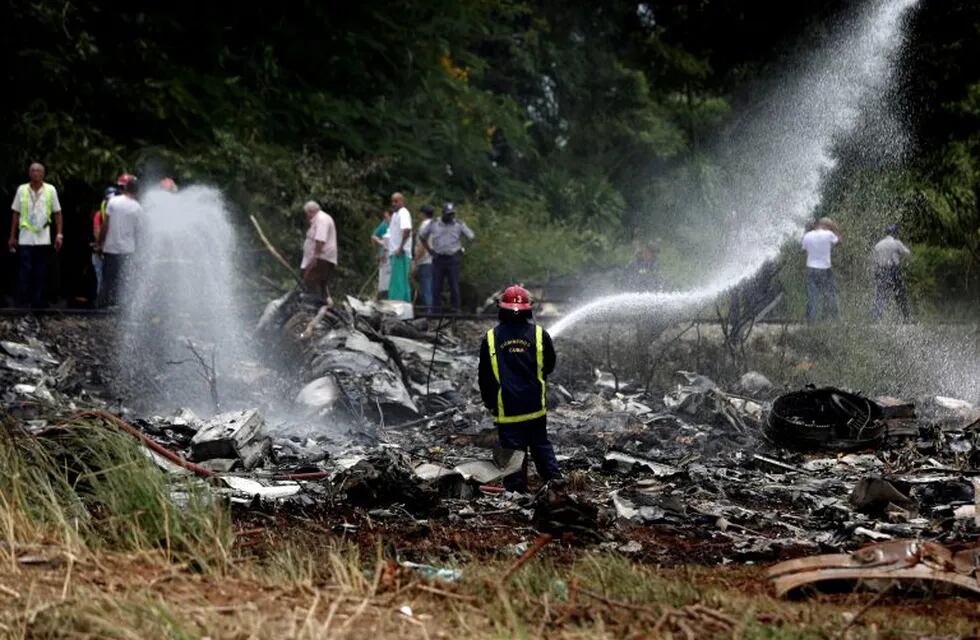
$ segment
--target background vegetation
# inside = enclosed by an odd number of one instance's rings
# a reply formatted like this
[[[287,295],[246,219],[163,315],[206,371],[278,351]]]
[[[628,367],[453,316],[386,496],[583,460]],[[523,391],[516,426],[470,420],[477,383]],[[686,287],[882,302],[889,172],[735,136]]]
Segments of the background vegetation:
[[[104,186],[122,169],[223,188],[247,238],[246,214],[257,214],[278,245],[295,253],[302,225],[301,204],[312,195],[338,218],[345,279],[355,290],[373,268],[367,237],[392,189],[407,191],[416,206],[425,200],[466,202],[464,215],[483,236],[467,260],[466,278],[475,296],[485,296],[509,276],[531,281],[584,268],[600,270],[628,260],[631,241],[661,238],[666,273],[684,274],[686,201],[708,186],[715,168],[707,149],[757,97],[757,88],[849,15],[856,3],[837,0],[803,3],[737,0],[566,3],[547,0],[365,1],[353,5],[301,1],[284,8],[175,2],[120,11],[107,3],[5,1],[2,6],[6,35],[0,46],[12,98],[0,104],[0,174],[9,199],[31,160],[44,161],[69,213],[69,243],[62,261],[85,260],[85,226]],[[913,140],[905,162],[872,167],[857,147],[840,149],[841,167],[827,188],[824,212],[839,217],[860,259],[878,232],[861,221],[901,218],[917,254],[910,267],[916,305],[928,312],[950,299],[967,300],[966,313],[976,313],[980,262],[980,70],[980,6],[967,0],[921,3],[912,20],[895,98]],[[843,278],[859,282],[865,275],[857,263],[842,268]],[[63,294],[79,286],[66,276]]]

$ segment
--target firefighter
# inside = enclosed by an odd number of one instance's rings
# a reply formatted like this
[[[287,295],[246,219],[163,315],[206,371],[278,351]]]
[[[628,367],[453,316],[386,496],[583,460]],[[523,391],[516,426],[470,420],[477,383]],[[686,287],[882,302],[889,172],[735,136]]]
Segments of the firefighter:
[[[539,475],[545,482],[561,477],[555,454],[546,432],[546,378],[555,369],[556,357],[550,335],[532,321],[532,304],[529,293],[522,287],[515,285],[507,288],[500,299],[498,315],[500,323],[488,331],[481,344],[479,368],[479,384],[484,404],[492,415],[497,427],[500,446],[506,449],[529,452]],[[525,492],[527,488],[527,463],[526,456],[522,470],[504,478],[504,487],[511,491]]]

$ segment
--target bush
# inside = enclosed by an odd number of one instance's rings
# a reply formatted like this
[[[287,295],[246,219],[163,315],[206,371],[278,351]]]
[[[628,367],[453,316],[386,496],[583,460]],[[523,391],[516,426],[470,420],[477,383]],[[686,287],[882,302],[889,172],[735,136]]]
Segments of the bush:
[[[980,276],[967,250],[933,245],[912,245],[913,254],[905,270],[907,285],[911,302],[920,317],[928,316],[974,321],[980,316]]]
[[[539,283],[551,276],[563,275],[588,268],[600,268],[607,265],[615,256],[613,245],[606,236],[598,232],[554,222],[541,201],[530,200],[502,208],[472,204],[463,206],[457,215],[475,231],[477,239],[467,251],[464,260],[463,279],[484,297],[510,283]]]

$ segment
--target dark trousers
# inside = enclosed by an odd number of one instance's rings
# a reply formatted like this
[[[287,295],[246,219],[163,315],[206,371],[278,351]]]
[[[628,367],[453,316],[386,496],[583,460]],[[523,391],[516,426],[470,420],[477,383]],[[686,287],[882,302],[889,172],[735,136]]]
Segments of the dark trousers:
[[[876,321],[880,320],[889,299],[894,298],[904,320],[908,322],[911,317],[907,299],[907,295],[900,268],[898,265],[876,268],[875,279],[876,288],[872,312],[873,319]]]
[[[508,449],[529,452],[539,476],[545,481],[561,477],[556,456],[547,435],[545,416],[537,419],[516,423],[498,424],[497,428],[500,447]],[[510,491],[527,491],[527,457],[526,455],[522,470],[503,479],[504,487]]]
[[[303,275],[304,284],[308,292],[318,295],[324,304],[330,297],[329,282],[335,266],[334,264],[326,260],[316,259],[314,264],[307,267]]]
[[[104,257],[103,274],[103,283],[98,300],[98,307],[105,307],[118,304],[120,291],[124,290],[125,285],[129,277],[131,254],[110,254],[106,253]]]
[[[51,245],[18,245],[17,251],[19,256],[18,278],[15,299],[17,307],[43,308],[47,306],[46,291],[45,292],[48,264],[50,259]]]
[[[805,279],[807,299],[807,319],[810,324],[829,318],[836,318],[838,314],[837,292],[831,269],[821,269],[807,268]]]
[[[460,299],[459,281],[461,266],[461,257],[460,252],[452,255],[443,255],[433,254],[432,271],[432,292],[433,304],[438,309],[442,308],[442,284],[444,279],[448,277],[449,283],[451,304],[453,311],[459,311],[461,306]]]

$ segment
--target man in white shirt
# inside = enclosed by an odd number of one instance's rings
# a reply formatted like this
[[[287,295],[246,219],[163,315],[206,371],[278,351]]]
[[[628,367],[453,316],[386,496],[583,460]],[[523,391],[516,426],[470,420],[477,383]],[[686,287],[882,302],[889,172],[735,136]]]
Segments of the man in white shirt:
[[[391,204],[394,211],[389,228],[388,248],[391,271],[391,277],[388,292],[388,300],[412,301],[411,288],[409,278],[412,250],[412,221],[410,212],[405,206],[404,196],[397,192],[391,195]]]
[[[323,210],[317,202],[309,201],[303,206],[309,225],[304,244],[301,268],[305,285],[312,292],[320,296],[324,304],[330,307],[333,303],[329,289],[329,279],[337,264],[338,256],[336,227],[333,218]]]
[[[885,237],[876,244],[873,250],[876,270],[875,277],[876,289],[872,312],[873,321],[879,321],[889,298],[894,298],[904,321],[909,323],[911,316],[906,291],[901,271],[901,265],[903,258],[910,255],[910,251],[899,238],[899,227],[896,223],[887,227],[885,231]]]
[[[18,307],[42,308],[46,306],[45,286],[52,245],[50,225],[53,219],[55,225],[54,250],[60,251],[63,241],[62,227],[63,219],[57,191],[53,185],[43,182],[46,172],[44,166],[34,162],[29,169],[29,182],[18,187],[11,208],[13,212],[8,246],[11,251],[17,251],[19,255],[18,279],[15,300]]]
[[[807,231],[802,238],[802,246],[807,255],[806,266],[807,320],[811,324],[827,318],[835,318],[838,313],[837,294],[832,272],[831,258],[832,248],[840,243],[840,237],[835,223],[830,218],[821,218],[812,229]]]
[[[120,290],[124,290],[132,274],[132,255],[136,252],[137,238],[142,222],[143,210],[136,198],[139,183],[134,177],[122,185],[122,194],[111,198],[106,207],[106,220],[100,231],[100,245],[104,260],[103,284],[99,297],[99,306],[103,307],[118,304]]]

